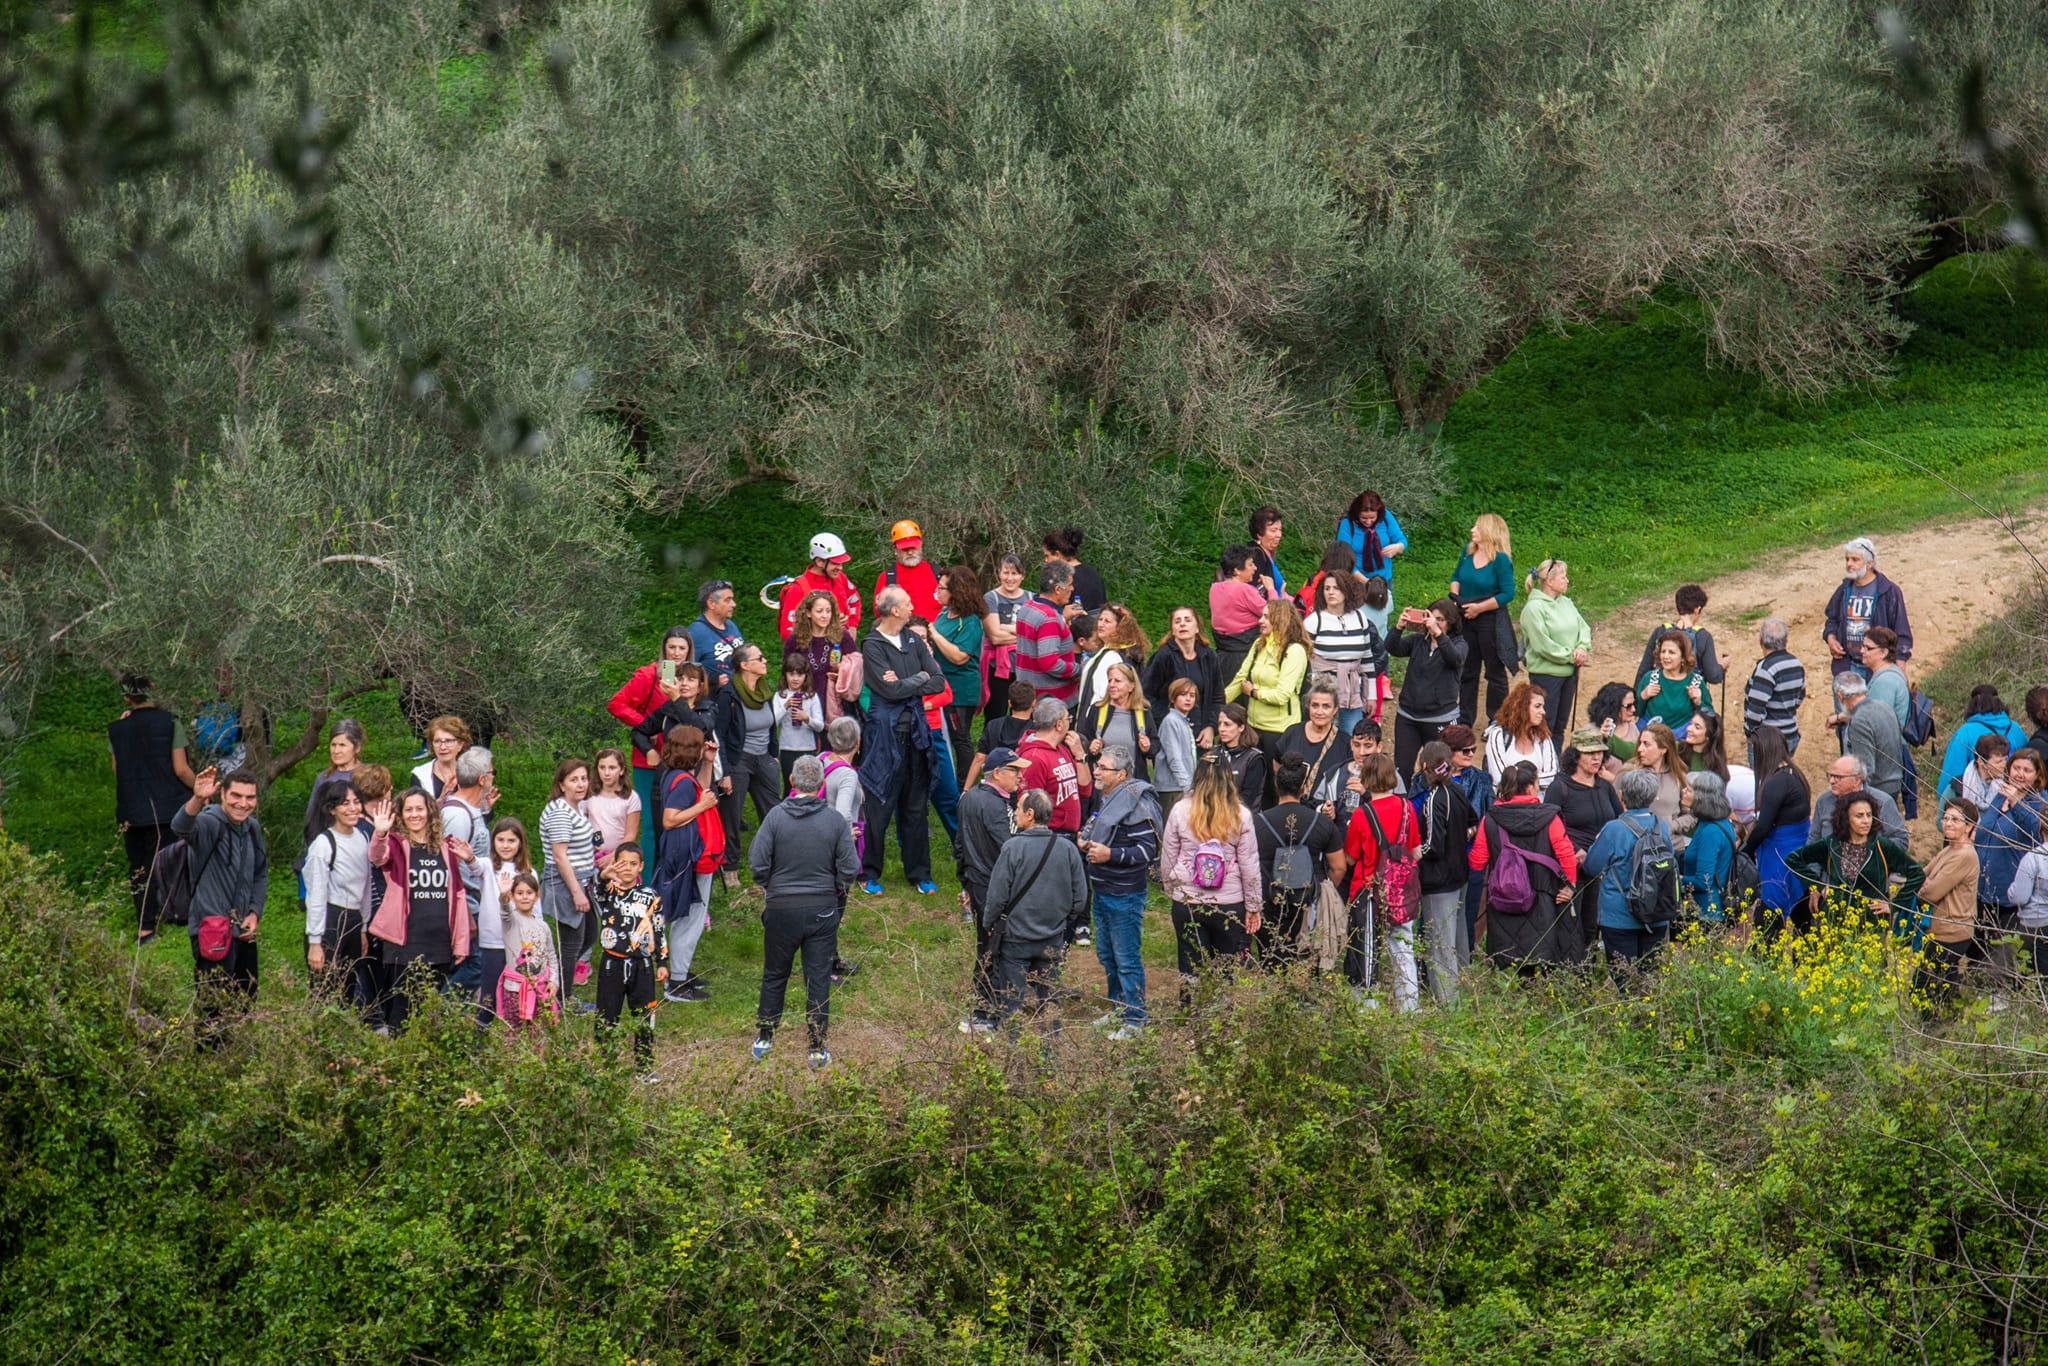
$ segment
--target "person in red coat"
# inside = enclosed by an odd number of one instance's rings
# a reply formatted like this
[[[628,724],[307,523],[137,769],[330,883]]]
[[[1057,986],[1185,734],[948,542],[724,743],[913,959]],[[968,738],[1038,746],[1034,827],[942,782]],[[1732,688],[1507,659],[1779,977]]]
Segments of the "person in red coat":
[[[858,634],[862,599],[843,568],[850,558],[840,537],[828,532],[822,532],[812,538],[809,546],[810,561],[805,571],[787,582],[781,591],[778,607],[778,629],[780,637],[786,641],[792,632],[799,604],[810,591],[825,591],[831,593],[838,605],[847,630]]]
[[[907,519],[895,523],[890,533],[896,559],[877,578],[874,589],[877,599],[884,587],[893,585],[903,588],[910,596],[914,615],[928,623],[936,620],[941,610],[936,598],[937,572],[923,556],[921,529],[917,523]]]
[[[631,731],[642,724],[654,711],[680,694],[674,675],[681,665],[692,661],[692,648],[686,625],[676,625],[665,633],[657,660],[639,667],[608,701],[608,711]],[[633,786],[640,797],[643,813],[659,810],[654,798],[655,767],[650,765],[640,746],[629,741],[627,747],[631,755]],[[643,817],[639,839],[646,865],[653,865],[654,821]]]

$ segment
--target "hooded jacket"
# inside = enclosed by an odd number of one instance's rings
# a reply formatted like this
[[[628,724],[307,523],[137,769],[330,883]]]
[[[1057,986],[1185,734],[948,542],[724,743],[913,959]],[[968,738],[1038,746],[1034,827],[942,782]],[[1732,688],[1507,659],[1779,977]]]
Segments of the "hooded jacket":
[[[1396,630],[1387,646],[1391,655],[1408,658],[1410,662],[1398,692],[1397,713],[1423,722],[1455,718],[1459,710],[1460,676],[1470,645],[1462,636],[1447,633],[1435,641],[1426,631],[1410,627]]]
[[[988,892],[982,911],[984,927],[993,931],[1000,922],[1008,939],[1019,941],[1039,941],[1063,937],[1071,916],[1087,903],[1088,889],[1084,861],[1074,844],[1045,827],[1036,827],[1019,832],[1004,845],[991,871]],[[1038,871],[1041,858],[1045,860],[1043,871]]]
[[[2009,714],[2002,711],[1975,713],[1965,718],[1956,728],[1946,749],[1937,786],[1937,797],[1945,801],[1953,784],[1957,782],[1974,758],[1976,740],[1987,733],[2004,737],[2013,751],[2029,743],[2025,731]]]
[[[1149,869],[1159,853],[1161,816],[1158,802],[1150,783],[1132,774],[1107,796],[1079,834],[1081,840],[1106,844],[1111,850],[1107,863],[1085,862],[1088,876],[1098,891],[1113,896],[1145,891]]]
[[[171,817],[172,833],[187,842],[187,860],[195,875],[187,927],[189,937],[196,942],[202,916],[232,914],[237,920],[250,914],[261,915],[267,893],[267,847],[255,815],[237,824],[216,804],[210,804],[191,816],[181,804]]]
[[[749,866],[757,882],[765,889],[767,909],[836,907],[840,893],[851,884],[860,869],[851,830],[844,818],[818,796],[797,792],[776,805],[763,820],[748,851]]]

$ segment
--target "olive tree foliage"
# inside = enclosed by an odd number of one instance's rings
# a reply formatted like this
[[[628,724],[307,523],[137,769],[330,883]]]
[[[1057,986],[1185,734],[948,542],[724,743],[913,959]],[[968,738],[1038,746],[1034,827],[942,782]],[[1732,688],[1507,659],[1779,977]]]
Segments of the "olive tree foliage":
[[[56,662],[150,673],[175,706],[223,700],[239,711],[254,764],[267,779],[312,751],[333,706],[395,678],[424,705],[502,724],[545,725],[590,705],[601,663],[619,651],[639,561],[621,521],[646,492],[621,438],[588,410],[594,353],[580,268],[544,238],[491,211],[506,193],[486,161],[448,158],[430,119],[402,105],[367,105],[343,118],[303,93],[305,74],[242,59],[216,30],[168,59],[243,64],[215,99],[184,101],[170,155],[127,175],[100,175],[76,151],[94,136],[46,116],[29,84],[12,88],[7,135],[31,139],[45,194],[16,176],[0,229],[0,273],[17,282],[0,390],[0,619],[10,624],[0,682],[17,717],[40,675]],[[94,65],[81,72],[80,100],[114,110],[136,72]],[[74,279],[50,266],[61,252],[77,262]]]

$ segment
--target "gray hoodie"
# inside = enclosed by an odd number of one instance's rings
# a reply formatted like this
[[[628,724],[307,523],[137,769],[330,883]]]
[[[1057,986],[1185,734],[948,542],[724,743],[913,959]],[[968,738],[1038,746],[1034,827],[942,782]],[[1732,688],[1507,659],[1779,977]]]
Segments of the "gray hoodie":
[[[258,820],[254,815],[239,824],[230,819],[218,804],[209,804],[193,816],[181,805],[170,821],[173,833],[187,842],[189,866],[195,874],[187,928],[190,939],[197,940],[201,918],[213,914],[229,915],[238,923],[249,914],[262,914],[267,893],[267,849]]]
[[[784,799],[765,816],[747,855],[756,881],[765,888],[768,909],[835,907],[841,890],[850,884],[860,870],[851,830],[845,819],[816,796],[798,794]]]
[[[1007,912],[1006,937],[1021,941],[1047,940],[1063,936],[1071,916],[1085,906],[1089,895],[1085,865],[1076,845],[1043,826],[1016,833],[1002,848],[991,871],[983,915],[984,925],[992,930]],[[1046,859],[1043,871],[1031,880],[1042,859]]]

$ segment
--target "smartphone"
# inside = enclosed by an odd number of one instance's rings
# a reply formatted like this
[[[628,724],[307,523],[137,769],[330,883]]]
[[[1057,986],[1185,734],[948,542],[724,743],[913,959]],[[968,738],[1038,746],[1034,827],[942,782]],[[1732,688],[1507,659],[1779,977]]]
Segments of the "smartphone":
[[[664,659],[659,662],[658,671],[659,681],[664,684],[673,683],[676,677],[677,666],[674,660]]]

